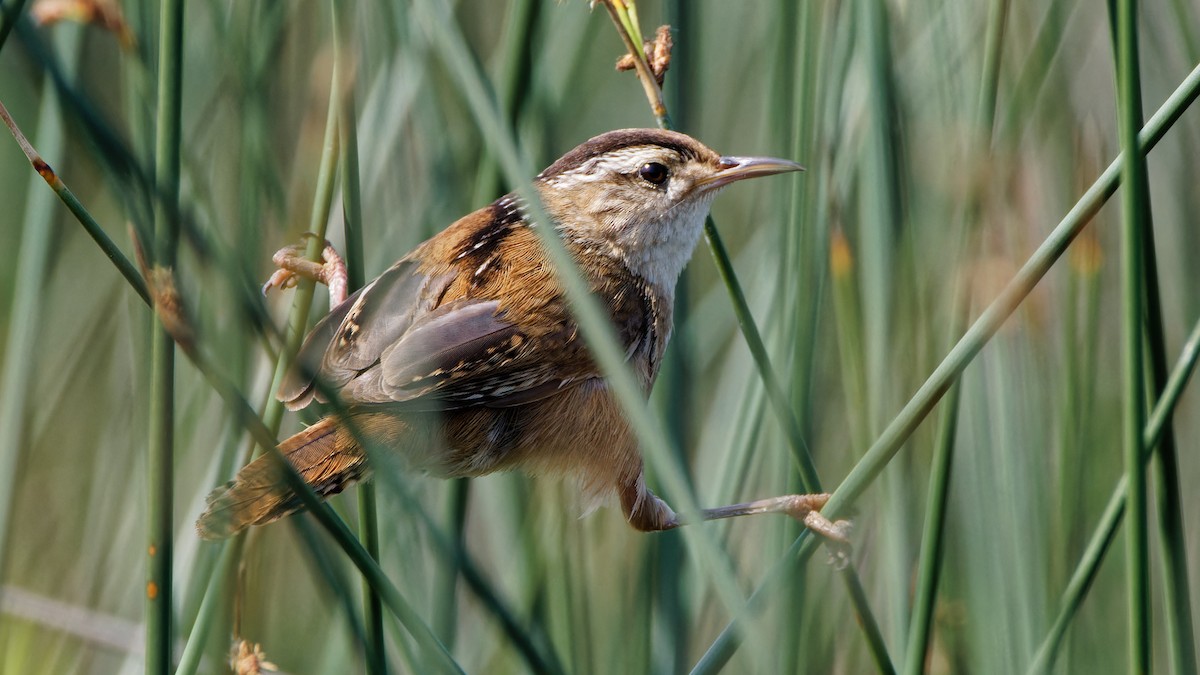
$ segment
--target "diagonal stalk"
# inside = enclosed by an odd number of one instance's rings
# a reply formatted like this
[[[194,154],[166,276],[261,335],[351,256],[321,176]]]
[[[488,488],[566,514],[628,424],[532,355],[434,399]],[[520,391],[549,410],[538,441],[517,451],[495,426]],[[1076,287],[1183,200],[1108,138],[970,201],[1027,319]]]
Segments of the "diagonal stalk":
[[[21,15],[27,0],[14,0],[10,3],[0,2],[0,49],[2,49],[17,22]]]
[[[709,215],[704,224],[705,238],[734,308],[739,327],[751,352],[768,397],[784,429],[804,490],[810,493],[822,493],[821,483],[798,418],[792,409],[790,399],[777,377],[767,349],[749,306],[731,260],[713,218]],[[648,101],[660,127],[669,130],[671,126],[660,88],[650,71],[640,46],[642,37],[639,33],[630,34],[630,24],[636,25],[636,11],[625,7],[621,2],[605,2],[616,27],[636,64],[635,70],[647,94]],[[894,672],[879,625],[868,603],[856,570],[847,564],[841,571],[872,655],[881,672]]]
[[[607,315],[591,292],[554,228],[534,227],[571,304],[571,308],[587,345],[644,450],[651,469],[656,472],[668,492],[676,496],[679,512],[694,513],[698,511],[686,477],[673,460],[674,454],[660,422],[646,407],[644,391],[631,372]],[[447,0],[423,0],[415,4],[420,18],[441,48],[441,54],[464,96],[487,144],[499,163],[505,178],[526,205],[529,219],[535,223],[551,223],[529,178],[532,174],[528,158],[519,149],[511,130],[505,123],[480,67],[467,46],[465,38],[453,19]],[[692,550],[692,557],[713,582],[720,601],[728,608],[742,606],[744,599],[726,559],[719,554],[712,533],[705,528],[684,528],[681,535]]]
[[[932,629],[934,610],[943,561],[947,510],[962,388],[956,383],[950,391],[939,422],[936,442],[930,471],[927,504],[921,542],[905,657],[904,675],[919,675],[924,672]],[[960,332],[967,317],[965,302],[956,313],[951,335]]]
[[[225,403],[238,425],[246,429],[257,444],[272,453],[281,464],[284,479],[302,502],[304,510],[309,511],[340,545],[350,560],[363,574],[382,597],[384,604],[437,662],[441,671],[456,672],[461,670],[374,561],[327,504],[317,497],[292,466],[279,455],[275,436],[246,400],[236,385],[222,374],[195,344],[181,344],[185,354]],[[104,232],[92,216],[74,196],[61,179],[38,155],[1,103],[0,115],[40,175],[86,229]],[[520,627],[480,575],[467,576],[470,588],[479,595],[485,607],[496,616],[509,634],[519,636]],[[141,276],[135,270],[127,280],[146,304],[150,304],[149,293]],[[119,270],[133,265],[114,247],[110,259]],[[534,663],[538,663],[536,655],[523,652]]]
[[[150,304],[150,295],[145,281],[133,263],[129,260],[56,173],[49,163],[34,149],[20,129],[5,106],[0,101],[0,119],[9,130],[36,172],[67,207],[113,264],[144,302]]]
[[[1089,188],[1019,270],[998,296],[984,311],[900,411],[836,490],[822,512],[831,518],[840,517],[869,486],[900,449],[966,367],[1066,250],[1071,242],[1115,192],[1121,181],[1122,156],[1118,156]],[[693,673],[712,673],[724,665],[740,645],[740,625],[747,613],[755,610],[787,576],[786,572],[811,556],[816,547],[812,538],[803,532],[783,558],[762,581],[745,607],[733,618],[694,668]],[[1149,153],[1200,93],[1200,65],[1197,65],[1167,99],[1137,136],[1142,153]]]
[[[1117,529],[1124,517],[1129,495],[1128,475],[1123,475],[1118,482],[1060,601],[1060,611],[1032,661],[1028,671],[1032,674],[1049,672],[1056,658],[1068,625],[1075,616],[1098,573],[1100,564],[1115,539]],[[1200,321],[1197,321],[1192,330],[1173,369],[1166,381],[1162,394],[1151,415],[1142,439],[1143,448],[1149,450],[1159,443],[1168,426],[1178,400],[1200,357]],[[1143,454],[1143,461],[1149,460],[1150,452]]]
[[[56,230],[52,194],[37,188],[38,177],[30,175],[19,247],[15,260],[15,290],[9,316],[20,320],[9,319],[0,366],[0,391],[5,392],[0,407],[0,571],[5,568],[5,551],[9,551],[8,536],[14,506],[16,479],[28,433],[28,416],[33,407],[32,390],[36,380],[35,361],[43,320],[44,286]],[[64,156],[66,141],[62,98],[49,81],[43,84],[37,128],[39,142],[48,156],[57,158]],[[82,30],[70,30],[59,34],[57,44],[63,52],[66,66],[74,74],[82,41]],[[0,114],[8,115],[0,105]]]
[[[962,387],[956,383],[951,390],[940,421],[930,474],[925,520],[921,540],[921,547],[905,657],[905,674],[916,675],[924,671],[932,629],[933,617],[944,552],[945,524]],[[1000,64],[1009,8],[1009,0],[996,0],[989,9],[979,101],[976,111],[977,128],[983,139],[975,151],[982,157],[990,157],[994,131]],[[959,216],[962,225],[977,218],[980,212],[981,195],[976,191],[969,194],[964,213]],[[956,311],[952,334],[960,333],[967,318],[966,305],[962,303],[960,311]],[[963,250],[961,242],[956,251]]]

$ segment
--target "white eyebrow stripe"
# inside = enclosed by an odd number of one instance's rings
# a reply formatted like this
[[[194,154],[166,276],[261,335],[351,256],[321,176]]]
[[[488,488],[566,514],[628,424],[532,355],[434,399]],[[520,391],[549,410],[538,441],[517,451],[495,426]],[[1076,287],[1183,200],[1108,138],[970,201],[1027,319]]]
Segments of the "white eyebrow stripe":
[[[677,153],[661,146],[649,145],[642,145],[618,149],[588,160],[576,168],[557,174],[547,182],[552,185],[562,186],[600,180],[612,173],[632,173],[646,163],[656,161],[663,161],[669,158],[679,159]]]

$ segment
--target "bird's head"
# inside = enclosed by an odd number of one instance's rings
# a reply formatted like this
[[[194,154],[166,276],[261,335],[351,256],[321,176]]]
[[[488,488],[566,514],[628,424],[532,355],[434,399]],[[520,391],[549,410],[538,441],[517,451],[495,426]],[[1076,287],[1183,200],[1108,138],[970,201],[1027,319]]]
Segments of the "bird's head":
[[[797,163],[776,158],[722,156],[686,134],[655,129],[628,129],[609,132],[594,138],[573,149],[540,174],[535,182],[548,212],[564,235],[582,251],[619,257],[630,271],[657,285],[671,289],[695,247],[714,196],[721,187],[746,178],[803,170]]]

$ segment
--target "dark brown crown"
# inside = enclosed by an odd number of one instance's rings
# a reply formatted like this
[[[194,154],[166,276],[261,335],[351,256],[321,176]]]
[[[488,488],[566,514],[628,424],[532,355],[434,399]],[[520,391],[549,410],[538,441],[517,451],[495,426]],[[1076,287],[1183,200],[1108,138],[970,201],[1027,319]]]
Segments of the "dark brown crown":
[[[538,175],[537,179],[546,179],[578,167],[590,158],[624,148],[649,145],[655,145],[670,149],[678,153],[685,159],[698,159],[710,161],[715,165],[720,159],[719,155],[700,142],[687,135],[678,132],[648,128],[634,128],[610,131],[590,139],[567,153]]]

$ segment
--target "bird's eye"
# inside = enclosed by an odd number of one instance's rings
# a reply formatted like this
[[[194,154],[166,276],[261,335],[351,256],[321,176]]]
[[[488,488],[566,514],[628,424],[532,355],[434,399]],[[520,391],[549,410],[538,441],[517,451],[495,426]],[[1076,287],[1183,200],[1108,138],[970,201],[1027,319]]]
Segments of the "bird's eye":
[[[639,176],[644,180],[656,186],[661,185],[665,182],[668,176],[668,168],[659,162],[648,162],[639,169]]]

